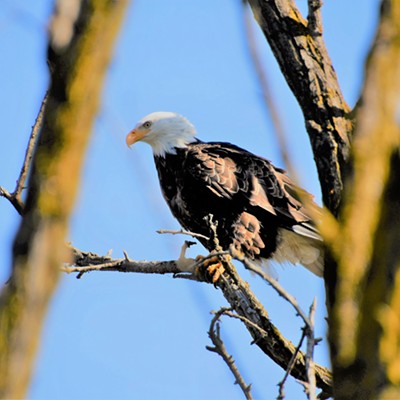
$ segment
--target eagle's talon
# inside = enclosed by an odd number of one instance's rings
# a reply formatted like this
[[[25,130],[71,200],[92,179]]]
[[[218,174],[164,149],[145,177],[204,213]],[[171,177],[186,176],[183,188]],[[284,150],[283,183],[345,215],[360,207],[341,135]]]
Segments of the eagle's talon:
[[[225,270],[222,263],[217,256],[206,259],[202,256],[198,255],[196,258],[196,262],[203,261],[200,265],[195,268],[195,274],[214,284],[216,284],[219,279]]]

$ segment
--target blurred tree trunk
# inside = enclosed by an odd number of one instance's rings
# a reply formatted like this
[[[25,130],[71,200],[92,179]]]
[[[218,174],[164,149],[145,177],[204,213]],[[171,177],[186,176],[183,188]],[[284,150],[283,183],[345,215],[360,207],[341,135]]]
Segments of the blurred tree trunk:
[[[301,15],[292,0],[249,0],[255,16],[275,55],[284,76],[302,108],[319,174],[324,203],[331,213],[326,212],[321,227],[329,249],[326,257],[325,280],[327,289],[329,322],[329,337],[334,377],[335,399],[372,399],[381,398],[400,399],[400,147],[400,2],[396,0],[382,0],[379,27],[365,67],[365,80],[361,98],[357,108],[351,113],[343,98],[322,38],[322,27],[319,9],[323,3],[319,0],[308,0],[309,12],[307,22]],[[332,216],[339,216],[336,221]]]
[[[89,1],[60,0],[57,4],[50,25],[49,36],[48,59],[51,81],[43,123],[34,157],[23,218],[14,242],[12,276],[0,295],[0,398],[15,399],[25,397],[42,325],[48,305],[58,281],[60,264],[69,259],[65,242],[69,217],[73,207],[80,177],[80,172],[94,117],[98,107],[103,79],[111,56],[112,47],[128,0],[113,1],[109,0]]]
[[[336,275],[327,274],[330,308],[330,339],[336,399],[357,399],[400,398],[400,161],[399,157],[400,145],[400,2],[396,0],[382,0],[380,20],[375,39],[366,63],[364,85],[358,107],[355,111],[355,124],[351,165],[351,171],[346,181],[344,200],[334,241],[331,248],[331,257],[334,261],[328,268],[336,269]]]

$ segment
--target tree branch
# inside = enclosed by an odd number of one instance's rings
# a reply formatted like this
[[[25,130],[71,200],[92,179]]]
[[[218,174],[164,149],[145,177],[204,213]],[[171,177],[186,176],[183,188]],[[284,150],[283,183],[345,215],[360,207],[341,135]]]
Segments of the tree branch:
[[[298,354],[303,343],[305,336],[306,338],[306,332],[303,328],[301,337],[293,355],[288,365],[283,378],[278,384],[279,390],[277,400],[282,400],[285,398],[284,387],[285,383],[287,379],[290,374],[291,369],[292,369],[296,358]]]
[[[303,18],[292,0],[273,0],[269,1],[249,0],[255,17],[261,28],[276,58],[289,86],[297,99],[302,110],[313,150],[321,184],[324,203],[334,215],[337,215],[342,200],[343,178],[343,170],[349,156],[349,136],[352,129],[352,123],[349,116],[349,108],[344,99],[340,89],[336,75],[321,35],[316,33],[320,25],[319,11],[320,1],[310,1],[309,23]]]
[[[157,230],[157,233],[160,234],[173,234],[171,235],[181,234],[191,236],[195,238],[202,238],[208,240],[209,240],[209,237],[206,236],[201,234],[188,231],[182,229],[178,230],[173,230],[163,229],[161,230]]]
[[[316,308],[316,297],[310,307],[308,320],[309,322],[309,326],[305,326],[305,330],[307,338],[306,365],[308,387],[307,388],[307,393],[309,400],[316,400],[316,382],[315,378],[314,357],[314,349],[316,342],[314,332],[314,319]]]
[[[232,263],[223,258],[222,262],[226,271],[217,282],[216,286],[220,288],[226,299],[239,318],[244,322],[256,345],[276,363],[286,370],[293,356],[295,359],[290,374],[297,379],[307,382],[306,357],[302,352],[297,353],[296,348],[291,342],[284,338],[277,328],[272,324],[266,311],[251,290],[248,284],[241,279]],[[67,272],[85,272],[98,269],[96,265],[106,265],[98,271],[138,272],[145,273],[159,273],[163,274],[170,273],[179,276],[181,271],[178,261],[156,261],[152,262],[127,260],[127,258],[114,260],[109,257],[104,258],[93,253],[87,253],[74,249],[75,267],[68,267]],[[332,393],[331,375],[328,369],[315,364],[315,369],[317,386],[328,395]],[[211,283],[198,274],[189,274],[190,279]],[[209,257],[214,257],[216,253],[210,253]],[[132,271],[128,270],[132,265]]]
[[[10,193],[4,188],[0,186],[0,196],[4,197],[11,202],[11,203],[20,215],[22,215],[24,210],[24,204],[21,195],[31,165],[33,153],[39,132],[42,126],[43,121],[43,117],[45,109],[47,103],[48,93],[46,93],[41,105],[38,115],[32,128],[26,151],[24,161],[16,185],[14,192]]]
[[[220,355],[231,371],[235,378],[235,383],[239,385],[245,396],[249,400],[253,399],[251,392],[251,384],[249,385],[246,384],[238,369],[232,356],[228,353],[220,335],[220,328],[219,321],[221,316],[231,309],[228,308],[222,308],[216,313],[211,322],[208,334],[214,346],[206,346],[206,349],[212,352],[214,352]]]

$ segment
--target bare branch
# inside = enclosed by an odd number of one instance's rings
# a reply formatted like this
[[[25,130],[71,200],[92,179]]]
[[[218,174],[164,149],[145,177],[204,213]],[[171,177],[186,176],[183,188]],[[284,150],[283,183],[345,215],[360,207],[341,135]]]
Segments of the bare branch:
[[[41,128],[43,123],[43,118],[45,109],[47,105],[48,95],[47,91],[43,100],[37,117],[33,126],[26,151],[24,162],[18,179],[16,188],[13,194],[15,197],[19,198],[24,187],[27,176],[32,160],[34,148],[36,143],[36,139]]]
[[[314,332],[314,321],[316,306],[316,297],[310,307],[309,316],[308,321],[309,319],[310,325],[305,328],[307,339],[307,344],[306,357],[305,364],[306,362],[307,382],[307,393],[309,400],[316,400],[316,384],[315,377],[314,360],[313,356],[314,352],[314,348],[316,343]]]
[[[73,254],[74,264],[72,265],[65,265],[61,267],[61,270],[68,273],[84,273],[94,271],[111,271],[136,273],[159,274],[177,274],[182,272],[177,261],[135,261],[130,259],[125,252],[124,258],[118,259],[112,259],[108,256],[100,256],[91,252],[83,252],[71,246],[71,250]]]
[[[219,287],[232,308],[237,314],[230,315],[243,321],[252,337],[255,344],[266,354],[279,365],[286,370],[292,357],[296,357],[289,374],[304,382],[308,379],[305,367],[305,355],[300,351],[296,352],[296,348],[291,342],[284,338],[277,328],[271,322],[265,309],[252,292],[248,284],[241,279],[233,265],[226,256],[226,252],[212,252],[206,257],[213,257],[217,254],[222,255],[222,262],[226,271],[217,282],[215,286]],[[102,257],[92,253],[85,253],[73,248],[76,266],[74,270],[68,269],[68,271],[81,272],[83,267],[90,267],[82,271],[97,270],[96,266],[101,265],[100,271],[108,271],[113,270],[121,272],[160,273],[164,274],[170,273],[177,277],[210,283],[198,274],[182,274],[178,261],[160,261],[154,262],[129,260],[127,256],[122,259],[113,260],[109,257]],[[327,368],[317,365],[315,366],[317,385],[328,395],[332,393],[331,374]],[[96,268],[91,268],[93,263]]]
[[[219,320],[222,315],[232,309],[226,308],[222,308],[216,313],[211,322],[208,334],[214,346],[206,346],[206,349],[212,352],[214,352],[220,355],[231,371],[235,378],[235,383],[239,385],[245,396],[249,400],[253,399],[251,392],[251,384],[249,385],[246,384],[238,369],[232,356],[228,353],[223,341],[220,335],[220,329]]]
[[[160,230],[155,231],[159,234],[173,234],[171,235],[181,234],[191,236],[195,238],[202,238],[208,240],[209,240],[209,237],[206,236],[201,234],[188,231],[183,229],[177,230],[171,230],[163,229],[161,230]]]
[[[16,185],[16,187],[13,193],[9,193],[4,187],[0,187],[0,196],[5,197],[14,207],[21,216],[24,210],[24,204],[21,198],[21,194],[24,187],[27,176],[31,165],[32,159],[37,137],[42,125],[44,112],[47,103],[48,93],[46,93],[41,105],[40,109],[34,124],[32,128],[26,151],[24,161]]]
[[[283,400],[285,396],[284,391],[284,386],[287,379],[290,374],[291,369],[292,369],[298,353],[299,353],[301,347],[303,342],[306,335],[305,328],[304,330],[303,328],[301,337],[298,344],[285,372],[283,379],[278,383],[279,390],[279,394],[278,395],[277,400]]]

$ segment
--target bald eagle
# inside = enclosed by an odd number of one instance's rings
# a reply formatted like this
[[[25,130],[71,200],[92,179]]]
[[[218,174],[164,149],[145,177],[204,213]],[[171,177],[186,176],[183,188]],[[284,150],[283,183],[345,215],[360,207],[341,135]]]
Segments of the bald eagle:
[[[203,142],[196,138],[196,129],[187,119],[177,113],[167,112],[155,112],[144,117],[126,137],[126,142],[129,147],[137,141],[147,142],[152,147],[154,158],[163,195],[173,214],[185,230],[204,235],[210,239],[199,238],[200,242],[210,251],[215,248],[210,229],[208,216],[212,214],[217,222],[217,235],[223,250],[235,249],[249,259],[261,264],[270,259],[283,263],[301,264],[318,276],[323,276],[322,239],[301,199],[307,196],[308,202],[317,209],[312,196],[303,190],[297,188],[283,170],[276,167],[269,161],[230,143],[218,142]],[[300,190],[303,196],[297,196]]]

